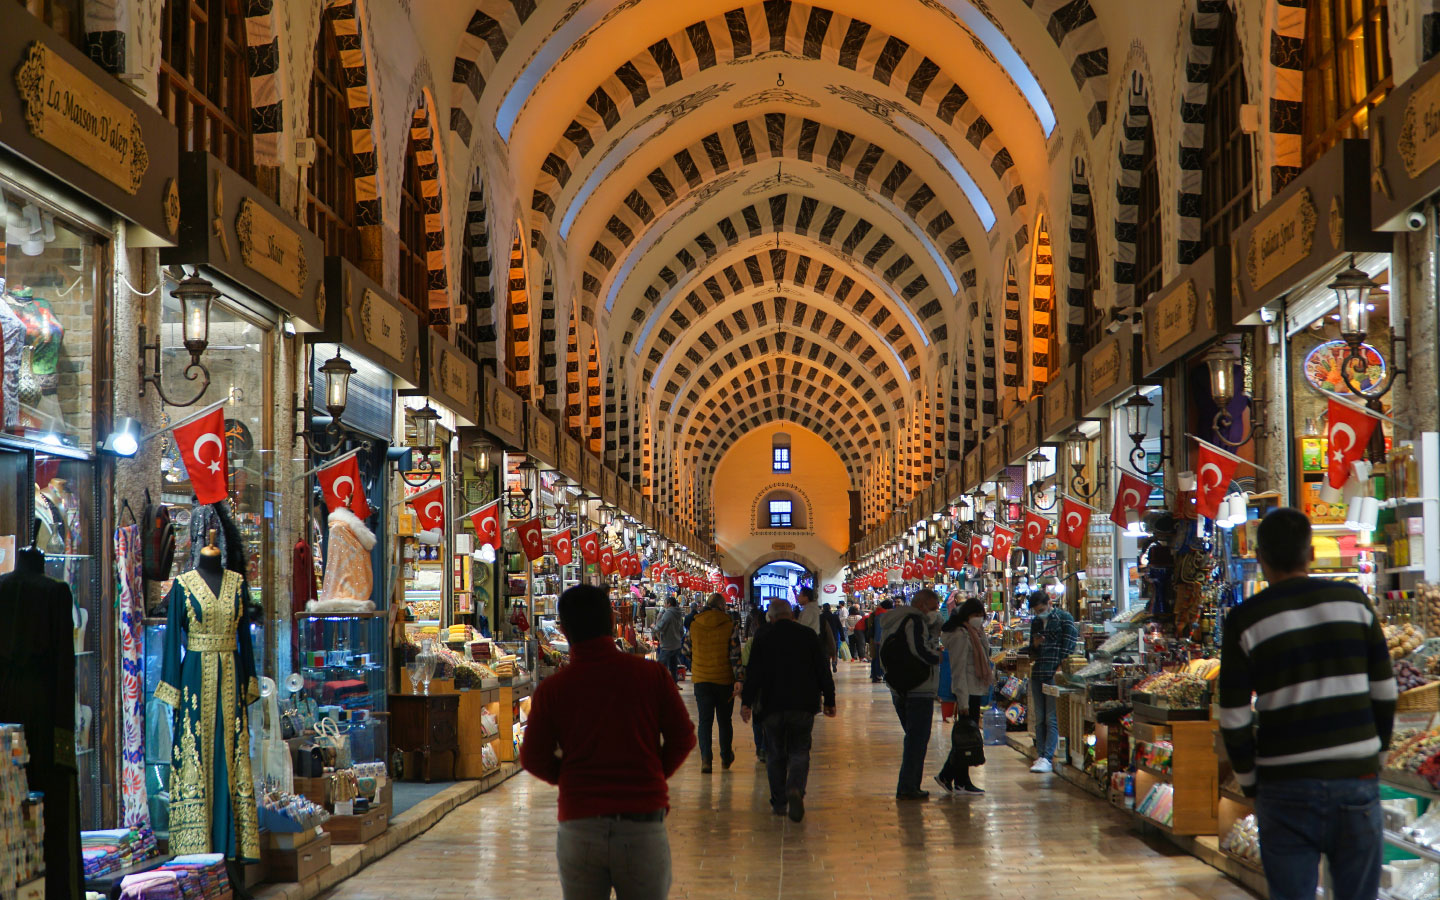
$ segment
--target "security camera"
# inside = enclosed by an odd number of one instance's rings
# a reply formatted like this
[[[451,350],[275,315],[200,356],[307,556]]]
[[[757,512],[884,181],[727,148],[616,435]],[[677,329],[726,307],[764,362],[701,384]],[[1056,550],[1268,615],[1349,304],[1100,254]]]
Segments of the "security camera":
[[[1411,231],[1420,231],[1426,226],[1426,217],[1420,210],[1412,210],[1406,214],[1405,219],[1406,228]]]

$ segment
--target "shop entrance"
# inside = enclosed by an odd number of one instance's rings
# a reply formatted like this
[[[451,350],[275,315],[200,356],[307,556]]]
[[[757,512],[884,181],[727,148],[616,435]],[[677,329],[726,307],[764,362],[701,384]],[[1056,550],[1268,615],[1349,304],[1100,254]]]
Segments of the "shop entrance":
[[[749,580],[750,597],[757,599],[762,608],[767,609],[772,599],[779,597],[784,597],[794,604],[800,587],[814,587],[816,582],[815,572],[790,560],[776,560],[767,563],[752,573]]]

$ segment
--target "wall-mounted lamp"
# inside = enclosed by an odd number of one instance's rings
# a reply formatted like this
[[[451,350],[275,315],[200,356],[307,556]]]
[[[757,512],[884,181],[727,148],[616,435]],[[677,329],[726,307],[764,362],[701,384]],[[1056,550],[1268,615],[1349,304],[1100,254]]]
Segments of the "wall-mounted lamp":
[[[533,510],[531,482],[532,476],[537,470],[533,463],[527,458],[517,466],[517,473],[520,479],[518,487],[507,487],[505,494],[506,508],[512,518],[526,518],[530,516]]]
[[[334,455],[344,446],[348,432],[339,422],[348,404],[348,389],[350,377],[357,371],[346,359],[342,357],[337,348],[336,355],[322,365],[319,370],[324,377],[325,406],[329,414],[329,421],[324,423],[321,433],[330,442],[328,447],[323,446],[319,438],[312,438],[308,431],[303,429],[298,434],[313,455],[324,457]],[[306,407],[298,406],[296,411],[303,416],[307,411]],[[318,419],[312,424],[320,424]]]
[[[436,472],[436,468],[430,457],[432,452],[436,449],[435,434],[436,424],[441,417],[428,403],[422,409],[410,411],[409,416],[414,432],[414,438],[411,447],[418,451],[420,458],[418,462],[413,463],[413,470],[424,473],[422,478],[413,482],[405,472],[401,472],[402,479],[406,484],[416,487],[425,486]]]
[[[138,327],[141,358],[139,365],[140,385],[140,396],[144,398],[147,383],[152,384],[164,403],[173,407],[187,407],[195,404],[203,397],[210,384],[210,373],[200,360],[208,345],[208,330],[211,305],[219,293],[208,280],[192,274],[179,282],[171,294],[180,301],[183,343],[190,356],[190,363],[183,372],[187,381],[200,381],[200,387],[195,396],[188,401],[180,402],[170,399],[163,389],[161,366],[161,342],[147,343],[147,329],[143,323]],[[153,352],[153,372],[147,375],[145,371],[146,358]]]
[[[1086,453],[1090,439],[1076,427],[1065,436],[1065,452],[1072,470],[1072,475],[1069,485],[1070,491],[1083,499],[1089,500],[1098,494],[1103,488],[1105,481],[1104,471],[1098,473],[1095,483],[1091,484],[1085,477]]]
[[[1051,493],[1048,504],[1041,499],[1045,492],[1044,483],[1047,476],[1046,470],[1050,462],[1050,458],[1037,449],[1027,460],[1027,468],[1030,473],[1029,491],[1030,495],[1029,502],[1035,509],[1047,511],[1053,509],[1058,501],[1058,491]]]
[[[1170,458],[1167,448],[1168,436],[1162,426],[1158,439],[1160,447],[1156,463],[1152,466],[1149,462],[1149,455],[1143,445],[1148,436],[1147,431],[1147,417],[1155,405],[1138,390],[1123,405],[1127,426],[1127,432],[1132,442],[1132,448],[1129,454],[1130,465],[1138,472],[1148,476],[1158,474]]]
[[[1219,443],[1232,447],[1239,447],[1253,439],[1259,407],[1258,398],[1250,397],[1250,422],[1239,440],[1233,441],[1228,437],[1228,432],[1234,423],[1229,407],[1237,393],[1244,393],[1245,386],[1236,382],[1235,367],[1241,362],[1226,344],[1213,348],[1204,359],[1208,368],[1211,397],[1217,408],[1212,425],[1212,433]]]
[[[1380,286],[1356,266],[1353,255],[1349,266],[1327,286],[1337,294],[1341,335],[1347,346],[1347,351],[1340,368],[1342,380],[1348,389],[1371,404],[1372,408],[1379,408],[1375,404],[1393,388],[1396,377],[1407,374],[1404,364],[1405,355],[1399,345],[1406,344],[1406,338],[1391,327],[1391,356],[1381,383],[1362,386],[1354,380],[1356,373],[1364,373],[1370,368],[1363,348],[1369,336],[1369,316],[1373,303],[1372,293],[1379,291]]]
[[[139,422],[131,417],[122,417],[116,424],[110,433],[103,441],[100,448],[101,452],[127,458],[135,456],[138,451],[142,433]]]

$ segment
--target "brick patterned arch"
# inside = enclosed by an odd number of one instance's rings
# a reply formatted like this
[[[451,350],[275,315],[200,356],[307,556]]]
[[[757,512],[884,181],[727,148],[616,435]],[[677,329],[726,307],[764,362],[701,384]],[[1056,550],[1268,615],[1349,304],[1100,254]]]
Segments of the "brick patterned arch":
[[[1021,295],[1013,257],[1006,260],[1004,270],[1002,342],[1001,349],[1002,400],[1000,405],[1002,414],[1009,409],[1012,401],[1017,401],[1022,397],[1025,383],[1022,357],[1024,348],[1022,329]]]
[[[620,66],[587,97],[542,163],[542,173],[536,184],[536,204],[552,206],[594,149],[605,147],[612,132],[625,126],[631,113],[642,111],[650,100],[686,78],[709,69],[776,52],[828,62],[867,76],[925,115],[928,127],[937,134],[952,130],[983,154],[1013,210],[1024,203],[1024,188],[1014,170],[1014,158],[965,91],[936,61],[870,23],[826,8],[788,1],[742,6],[692,24],[655,43]]]
[[[1107,121],[1108,103],[1106,95],[1109,65],[1107,40],[1090,0],[1024,0],[1045,25],[1046,30],[1065,59],[1071,60],[1071,74],[1082,96],[1090,105],[1086,115],[1091,137],[1095,136]]]
[[[830,315],[818,306],[809,307],[799,326],[794,325],[789,297],[773,296],[750,304],[749,309],[735,309],[729,316],[718,318],[696,336],[693,328],[685,334],[688,342],[681,353],[674,355],[669,368],[669,380],[662,391],[662,397],[678,389],[679,382],[707,363],[708,356],[716,354],[717,349],[752,331],[769,327],[772,315],[777,323],[790,319],[791,329],[812,335],[817,341],[854,356],[862,365],[866,365],[887,394],[893,395],[899,390],[903,373],[896,371],[892,355],[881,350],[869,335],[852,328],[846,320]],[[652,359],[643,371],[643,383],[650,384],[659,361]],[[758,341],[774,343],[775,338],[763,335]]]
[[[1115,225],[1116,255],[1113,270],[1115,312],[1129,311],[1139,305],[1135,295],[1138,209],[1143,153],[1146,132],[1152,128],[1147,81],[1139,71],[1133,71],[1125,91],[1127,105],[1119,125],[1116,176],[1116,218]]]
[[[975,333],[980,327],[978,317],[972,317],[972,326],[966,338],[964,390],[965,426],[964,453],[977,451],[979,445],[980,425],[982,425],[980,391],[981,386],[980,361]]]
[[[449,116],[450,129],[461,138],[467,148],[471,146],[479,102],[491,74],[517,32],[536,11],[537,0],[479,0],[460,40],[452,67],[453,101]]]
[[[791,160],[813,166],[831,178],[836,176],[872,199],[875,193],[897,205],[932,240],[957,277],[970,248],[958,221],[933,188],[900,159],[882,146],[850,132],[820,123],[806,117],[775,112],[738,120],[683,148],[632,185],[588,251],[581,280],[581,291],[596,298],[624,255],[668,211],[684,202],[692,208],[732,184],[746,168],[762,161]],[[553,200],[537,193],[532,209],[548,223],[557,211]]]
[[[470,334],[479,361],[493,366],[498,358],[495,313],[495,299],[492,283],[492,261],[484,186],[480,173],[476,171],[467,200],[463,249],[468,265],[470,284],[462,286],[470,291],[471,316],[462,330]]]
[[[251,102],[250,125],[255,163],[262,165],[278,165],[280,161],[280,141],[284,128],[282,87],[279,70],[282,56],[279,36],[274,23],[274,0],[252,0],[244,6],[250,97]]]
[[[719,411],[712,419],[714,430],[707,433],[705,441],[687,445],[678,451],[682,459],[688,459],[709,480],[720,460],[733,444],[750,431],[777,422],[791,423],[809,429],[822,437],[841,457],[849,473],[852,485],[857,484],[856,473],[862,471],[866,458],[833,417],[807,400],[785,397],[765,396],[733,404],[727,403],[721,419]]]
[[[1264,95],[1268,100],[1268,154],[1270,162],[1270,195],[1274,196],[1286,187],[1303,168],[1303,104],[1305,44],[1307,23],[1307,8],[1305,0],[1266,0],[1267,15],[1262,21],[1271,23]]]
[[[1178,120],[1179,149],[1178,156],[1180,185],[1178,194],[1179,232],[1176,244],[1179,264],[1184,267],[1199,256],[1202,247],[1201,222],[1205,125],[1209,103],[1211,64],[1216,46],[1229,37],[1220,32],[1230,0],[1196,0],[1195,11],[1188,17],[1182,36],[1182,56],[1186,63],[1182,71],[1180,114]]]
[[[428,273],[428,309],[443,310],[448,322],[448,309],[451,304],[448,287],[445,246],[446,213],[443,192],[444,177],[439,153],[436,144],[436,128],[433,116],[433,102],[427,91],[422,91],[422,97],[412,117],[409,132],[410,140],[414,147],[420,182],[426,227],[426,262]]]
[[[1056,288],[1053,247],[1047,218],[1043,213],[1037,220],[1030,278],[1030,322],[1024,340],[1025,352],[1022,361],[1022,374],[1025,378],[1028,389],[1022,393],[1022,398],[1028,399],[1037,395],[1050,380],[1053,372],[1058,368],[1057,345],[1055,340]]]
[[[1088,259],[1087,234],[1095,214],[1086,164],[1078,153],[1071,167],[1071,187],[1069,203],[1068,266],[1066,302],[1066,330],[1071,362],[1077,362],[1080,354],[1073,348],[1087,349],[1086,326],[1087,306],[1093,302],[1093,297],[1100,289],[1100,285],[1086,285]],[[1102,271],[1098,265],[1094,271]]]
[[[330,0],[324,12],[331,22],[345,75],[351,128],[351,147],[355,171],[355,200],[356,224],[363,228],[380,226],[382,222],[377,148],[373,130],[374,113],[370,89],[369,64],[356,0]],[[481,221],[483,228],[483,203]]]

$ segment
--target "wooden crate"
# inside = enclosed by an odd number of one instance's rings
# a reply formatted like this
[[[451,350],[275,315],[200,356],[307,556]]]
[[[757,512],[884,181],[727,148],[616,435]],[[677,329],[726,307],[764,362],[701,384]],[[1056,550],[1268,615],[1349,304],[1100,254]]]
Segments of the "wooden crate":
[[[262,851],[270,882],[278,883],[303,881],[331,865],[332,836],[328,833],[296,849],[280,849],[265,847]]]
[[[343,816],[333,816],[324,823],[323,827],[335,844],[363,844],[385,832],[389,825],[390,809],[389,805],[380,805],[362,814]]]

